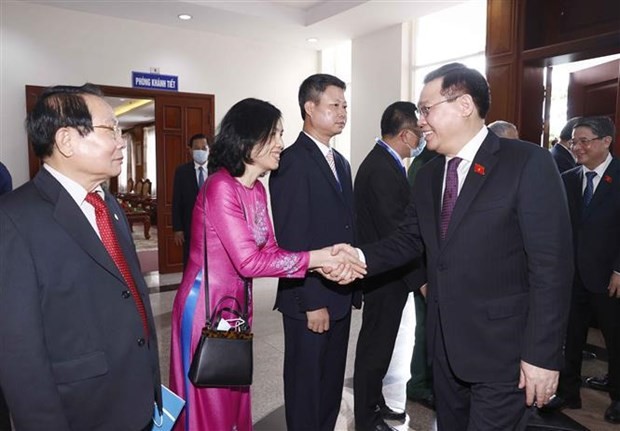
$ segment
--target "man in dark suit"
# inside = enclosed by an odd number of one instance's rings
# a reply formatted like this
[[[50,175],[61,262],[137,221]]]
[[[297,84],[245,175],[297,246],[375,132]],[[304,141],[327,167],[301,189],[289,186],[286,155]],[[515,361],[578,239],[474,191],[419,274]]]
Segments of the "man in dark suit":
[[[172,219],[175,245],[183,247],[183,267],[188,263],[192,215],[197,193],[207,177],[208,141],[206,135],[202,134],[196,134],[191,137],[188,143],[188,148],[192,161],[179,166],[175,172],[173,186],[172,209]]]
[[[608,367],[609,392],[612,401],[604,416],[605,420],[612,423],[620,423],[620,161],[612,157],[609,150],[615,135],[615,128],[609,117],[583,117],[575,122],[572,134],[571,146],[581,166],[565,172],[562,176],[566,190],[573,229],[575,270],[565,349],[566,364],[561,373],[558,395],[549,407],[581,408],[580,392],[581,380],[582,350],[585,345],[591,316],[595,316],[603,335],[609,356]]]
[[[415,339],[411,361],[410,368],[411,377],[406,386],[407,399],[421,404],[429,408],[434,409],[435,405],[432,381],[432,374],[427,356],[426,323],[427,306],[426,301],[426,295],[428,287],[425,283],[420,289],[413,292],[416,320],[414,333]],[[412,188],[417,174],[422,166],[437,156],[437,153],[426,148],[426,144],[423,137],[418,148],[419,154],[415,156],[407,172],[408,180]]]
[[[295,143],[282,153],[279,169],[271,174],[270,183],[271,201],[275,231],[279,246],[292,251],[316,249],[340,242],[353,243],[355,233],[352,183],[350,166],[346,159],[330,146],[330,139],[341,133],[346,124],[347,116],[344,82],[332,75],[317,74],[309,77],[301,84],[298,99],[304,126]],[[285,339],[284,380],[284,391],[287,426],[289,430],[325,431],[334,429],[338,414],[342,395],[352,304],[360,301],[349,287],[344,288],[324,279],[318,274],[311,274],[304,279],[280,279],[275,307],[282,313]]]
[[[43,92],[27,119],[28,135],[34,151],[44,164],[33,180],[0,199],[0,340],[0,382],[16,427],[19,431],[60,430],[151,430],[155,402],[161,408],[161,397],[157,343],[147,288],[143,279],[127,221],[113,196],[102,188],[103,183],[120,173],[125,144],[112,109],[95,86],[87,85],[81,87],[52,87]]]
[[[382,394],[383,379],[388,370],[401,319],[402,312],[410,292],[424,284],[426,275],[419,262],[365,280],[363,284],[364,303],[361,328],[357,344],[354,374],[354,402],[355,422],[357,431],[374,430],[394,430],[383,419],[405,419],[405,412],[399,413],[388,407]],[[413,103],[401,101],[387,107],[381,118],[381,139],[377,139],[376,144],[361,164],[355,179],[354,190],[357,225],[357,239],[360,244],[372,243],[391,234],[402,220],[411,193],[403,161],[418,147],[420,131],[417,126],[416,107]]]
[[[524,429],[530,414],[525,405],[546,404],[556,390],[566,324],[572,274],[570,219],[560,177],[548,151],[520,140],[500,138],[483,125],[490,103],[489,85],[481,74],[456,62],[440,67],[426,76],[418,105],[420,119],[418,123],[424,134],[429,149],[437,151],[440,155],[422,167],[416,178],[412,201],[396,234],[376,244],[362,247],[370,275],[407,263],[425,248],[427,259],[428,291],[427,323],[429,355],[432,361],[439,431]],[[339,244],[333,252],[351,247]]]
[[[556,163],[559,172],[562,173],[576,166],[576,161],[573,153],[569,147],[569,142],[572,138],[572,133],[574,125],[581,117],[574,117],[567,121],[567,122],[561,131],[558,142],[550,149],[551,154]]]
[[[0,431],[11,431],[11,425],[10,416],[3,393],[0,387]],[[0,196],[9,192],[12,191],[12,179],[10,174],[8,170],[4,164],[0,161]]]
[[[12,178],[9,171],[4,164],[0,161],[0,196],[11,191],[12,191]]]

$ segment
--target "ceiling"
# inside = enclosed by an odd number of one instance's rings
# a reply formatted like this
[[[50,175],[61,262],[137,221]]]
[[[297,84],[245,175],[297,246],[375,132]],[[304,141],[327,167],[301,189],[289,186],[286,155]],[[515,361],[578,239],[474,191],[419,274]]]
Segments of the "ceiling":
[[[19,0],[60,8],[198,31],[228,35],[243,38],[319,50],[405,21],[462,3],[465,0],[316,0],[310,1],[248,0],[153,0],[149,1],[129,0],[53,0]],[[178,20],[178,14],[190,14],[193,18],[188,21]],[[308,38],[318,38],[316,43],[307,42]]]
[[[462,3],[465,0],[367,0],[363,1],[349,0],[230,0],[226,1],[210,0],[78,0],[19,0],[60,8],[202,32],[220,34],[270,43],[285,44],[293,47],[319,50],[330,47],[369,33]],[[118,116],[121,127],[125,129],[154,119],[154,103],[148,103]],[[131,102],[131,99],[107,98],[108,102],[115,108]],[[193,19],[186,21],[178,20],[178,14],[191,14]],[[317,38],[317,42],[309,43],[308,38]]]
[[[154,122],[155,116],[154,109],[155,107],[154,100],[150,99],[136,99],[113,97],[106,96],[105,99],[114,110],[120,127],[125,130],[139,124]]]

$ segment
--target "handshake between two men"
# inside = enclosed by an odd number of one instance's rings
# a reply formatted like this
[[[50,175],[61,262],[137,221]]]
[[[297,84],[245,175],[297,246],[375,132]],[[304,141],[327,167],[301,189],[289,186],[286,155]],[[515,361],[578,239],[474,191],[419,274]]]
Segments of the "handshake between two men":
[[[350,283],[357,279],[362,279],[366,274],[366,264],[360,258],[358,254],[358,250],[348,244],[343,243],[310,252],[310,268],[317,272],[327,279],[345,285]]]

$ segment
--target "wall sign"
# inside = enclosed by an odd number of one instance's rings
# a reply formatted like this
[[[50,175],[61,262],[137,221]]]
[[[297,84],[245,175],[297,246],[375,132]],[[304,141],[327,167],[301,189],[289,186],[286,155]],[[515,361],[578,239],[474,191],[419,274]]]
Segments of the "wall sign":
[[[178,91],[178,76],[166,75],[132,71],[132,88],[141,88],[174,91]]]

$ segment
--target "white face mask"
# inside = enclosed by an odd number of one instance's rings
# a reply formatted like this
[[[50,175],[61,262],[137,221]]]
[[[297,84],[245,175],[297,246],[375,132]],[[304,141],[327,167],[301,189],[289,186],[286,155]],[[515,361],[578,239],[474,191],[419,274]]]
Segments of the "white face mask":
[[[416,157],[420,155],[424,149],[426,145],[426,141],[424,137],[425,136],[423,136],[419,139],[418,146],[414,148],[410,148],[410,157]]]
[[[203,164],[207,162],[208,156],[208,150],[193,150],[192,152],[193,160],[197,163],[202,165]]]

